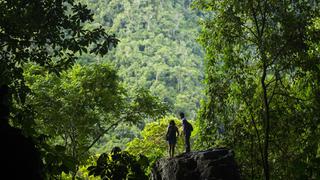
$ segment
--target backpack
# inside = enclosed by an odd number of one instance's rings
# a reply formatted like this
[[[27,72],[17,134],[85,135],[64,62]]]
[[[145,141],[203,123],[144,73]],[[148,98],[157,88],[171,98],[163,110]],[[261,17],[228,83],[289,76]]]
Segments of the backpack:
[[[191,123],[190,123],[186,120],[185,122],[187,131],[191,133],[193,131],[193,127]]]

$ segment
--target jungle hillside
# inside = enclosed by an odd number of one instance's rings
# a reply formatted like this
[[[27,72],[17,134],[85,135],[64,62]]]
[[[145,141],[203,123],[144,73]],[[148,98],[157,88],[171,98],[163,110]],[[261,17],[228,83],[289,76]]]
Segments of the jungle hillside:
[[[191,135],[191,151],[219,148],[232,149],[242,179],[320,179],[320,173],[320,43],[320,2],[316,0],[283,1],[263,0],[238,1],[228,0],[214,1],[202,0],[0,0],[0,116],[1,160],[0,176],[12,179],[93,179],[123,179],[140,180],[149,179],[152,167],[161,158],[169,158],[166,136],[170,122],[174,122],[180,135],[176,139],[175,156],[185,152],[184,125],[179,115],[182,111],[193,127]]]

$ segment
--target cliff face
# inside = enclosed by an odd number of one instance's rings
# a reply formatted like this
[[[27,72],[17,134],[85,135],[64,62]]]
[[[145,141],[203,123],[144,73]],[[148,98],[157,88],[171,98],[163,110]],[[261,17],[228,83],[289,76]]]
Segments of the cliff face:
[[[240,178],[239,172],[231,150],[225,149],[211,149],[204,151],[200,151],[183,154],[173,158],[165,158],[158,160],[152,170],[151,176],[153,180],[239,180]]]

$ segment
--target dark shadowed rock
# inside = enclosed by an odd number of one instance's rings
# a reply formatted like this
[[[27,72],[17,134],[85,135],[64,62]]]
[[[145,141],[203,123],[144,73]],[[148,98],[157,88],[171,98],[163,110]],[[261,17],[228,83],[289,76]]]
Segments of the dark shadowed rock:
[[[218,149],[211,149],[204,151],[200,151],[183,154],[173,158],[164,158],[157,161],[152,170],[151,176],[153,180],[239,180],[240,178],[239,172],[231,150],[223,148]]]

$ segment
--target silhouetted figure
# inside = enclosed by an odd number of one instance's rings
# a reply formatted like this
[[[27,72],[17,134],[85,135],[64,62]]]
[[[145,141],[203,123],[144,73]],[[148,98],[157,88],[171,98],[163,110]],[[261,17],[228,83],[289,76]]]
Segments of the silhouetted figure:
[[[185,114],[182,112],[180,112],[180,117],[182,121],[183,129],[185,144],[185,151],[186,153],[190,152],[191,148],[190,147],[190,139],[191,133],[193,129],[191,124],[189,123],[185,117]]]
[[[166,135],[169,146],[169,155],[171,158],[174,157],[174,151],[177,140],[177,135],[179,135],[178,129],[175,125],[175,124],[174,120],[171,120],[168,127]]]
[[[8,122],[9,112],[9,93],[8,88],[5,84],[0,87],[0,141],[1,145],[0,152],[0,160],[1,164],[0,171],[0,179],[5,178],[16,180],[39,180],[43,179],[43,175],[42,168],[43,167],[40,155],[32,141],[24,136],[22,134],[21,130],[11,127]]]

